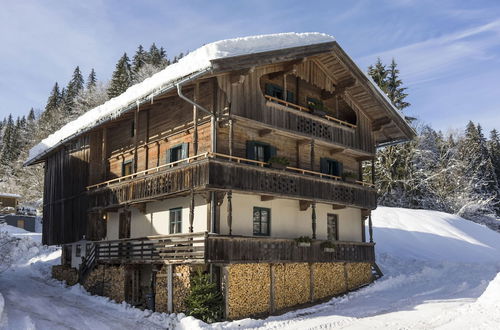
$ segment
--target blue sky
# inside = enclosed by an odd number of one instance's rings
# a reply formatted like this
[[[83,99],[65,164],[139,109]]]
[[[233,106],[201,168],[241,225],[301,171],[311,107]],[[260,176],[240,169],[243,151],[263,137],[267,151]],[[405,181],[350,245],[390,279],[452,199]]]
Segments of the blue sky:
[[[250,35],[283,32],[302,32],[317,31],[333,35],[349,55],[364,69],[379,56],[387,63],[394,57],[399,65],[403,81],[407,86],[412,106],[408,113],[438,129],[444,130],[462,128],[469,119],[479,122],[487,130],[500,126],[500,1],[401,0],[397,1],[269,1],[103,1],[97,0],[75,1],[10,1],[2,0],[0,14],[0,118],[11,113],[18,115],[26,114],[30,107],[43,109],[49,92],[55,81],[66,85],[75,66],[80,65],[85,77],[93,66],[100,80],[108,80],[115,64],[125,50],[131,57],[140,43],[147,47],[153,42],[163,46],[172,57],[182,51],[193,50],[206,43],[222,39]]]

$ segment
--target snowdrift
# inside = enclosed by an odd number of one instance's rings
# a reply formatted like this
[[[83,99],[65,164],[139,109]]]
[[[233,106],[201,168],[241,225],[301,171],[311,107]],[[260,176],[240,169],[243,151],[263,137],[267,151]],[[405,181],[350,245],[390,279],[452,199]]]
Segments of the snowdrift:
[[[425,210],[416,210],[400,208],[379,207],[373,213],[374,240],[376,244],[376,254],[385,254],[396,258],[468,263],[491,263],[500,262],[500,234],[491,230],[487,227],[462,218],[458,216],[442,212]]]

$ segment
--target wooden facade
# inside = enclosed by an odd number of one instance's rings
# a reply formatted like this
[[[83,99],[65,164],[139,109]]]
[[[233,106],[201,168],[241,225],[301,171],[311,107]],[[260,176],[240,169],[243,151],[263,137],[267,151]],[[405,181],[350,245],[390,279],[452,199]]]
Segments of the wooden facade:
[[[324,44],[243,56],[213,61],[213,71],[183,85],[183,94],[198,104],[198,108],[180,98],[175,90],[168,90],[151,101],[104,122],[73,138],[44,157],[45,166],[44,217],[44,244],[57,244],[73,242],[85,237],[96,241],[106,236],[101,219],[105,212],[119,208],[193,193],[238,192],[293,199],[309,203],[329,203],[338,207],[352,207],[367,210],[376,208],[376,193],[371,182],[362,182],[361,161],[373,159],[377,143],[409,136],[408,130],[395,115],[384,110],[385,102],[357,71],[352,69],[353,63],[334,42]],[[286,158],[290,164],[281,170],[274,169],[266,162],[248,158],[248,141],[271,145],[277,157]],[[344,172],[350,172],[358,179],[346,182],[341,174],[325,173],[322,164],[325,158],[343,164]],[[183,159],[171,156],[172,150],[178,147]],[[273,89],[284,95],[270,95]]]

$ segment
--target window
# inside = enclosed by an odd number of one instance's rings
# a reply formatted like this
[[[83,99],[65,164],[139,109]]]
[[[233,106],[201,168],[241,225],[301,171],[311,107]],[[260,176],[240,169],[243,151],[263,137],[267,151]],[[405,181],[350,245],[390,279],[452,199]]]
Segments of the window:
[[[269,236],[270,234],[270,223],[271,219],[270,210],[271,209],[267,208],[254,207],[253,212],[253,235]]]
[[[269,96],[270,96],[284,100],[284,89],[280,86],[274,84],[268,83],[266,84],[265,85],[265,94]],[[295,97],[293,92],[287,90],[287,96],[286,101],[293,103],[295,103]]]
[[[307,97],[307,106],[310,110],[315,111],[324,111],[324,106],[322,101],[315,98]]]
[[[343,173],[343,164],[340,162],[333,159],[325,158],[321,158],[320,161],[320,169],[321,173],[337,176],[341,177]]]
[[[264,162],[268,162],[270,158],[276,156],[276,148],[266,143],[255,141],[247,141],[247,158],[250,159]]]
[[[182,231],[182,208],[173,208],[175,209],[170,209],[170,226],[169,224],[170,230],[170,234],[179,233],[183,232]]]
[[[184,159],[188,157],[188,143],[183,143],[173,147],[168,150],[167,151],[167,163],[175,162]]]
[[[131,230],[131,212],[129,211],[125,211],[119,214],[119,233],[118,238],[121,239],[126,238],[130,238]]]
[[[332,241],[339,240],[338,219],[338,215],[336,214],[327,214],[327,236],[328,240]]]
[[[133,160],[127,160],[122,163],[122,176],[126,176],[132,174],[133,174]]]

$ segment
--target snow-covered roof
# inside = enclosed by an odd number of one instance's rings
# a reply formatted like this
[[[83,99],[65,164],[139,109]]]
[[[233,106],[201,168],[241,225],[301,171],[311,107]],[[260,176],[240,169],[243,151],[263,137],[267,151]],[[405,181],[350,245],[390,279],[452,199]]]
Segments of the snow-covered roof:
[[[125,110],[145,99],[150,99],[158,94],[168,86],[182,78],[199,72],[211,70],[212,66],[212,60],[230,57],[310,45],[331,42],[335,40],[332,36],[320,33],[282,33],[276,34],[253,36],[218,41],[205,45],[190,53],[178,62],[168,66],[163,70],[140,83],[130,87],[122,94],[97,107],[92,109],[52,134],[31,149],[26,164],[31,164],[39,160],[42,156],[73,137],[107,120],[118,117]]]
[[[17,194],[8,193],[4,193],[0,192],[0,197],[8,197],[17,198],[21,198],[21,196]]]

